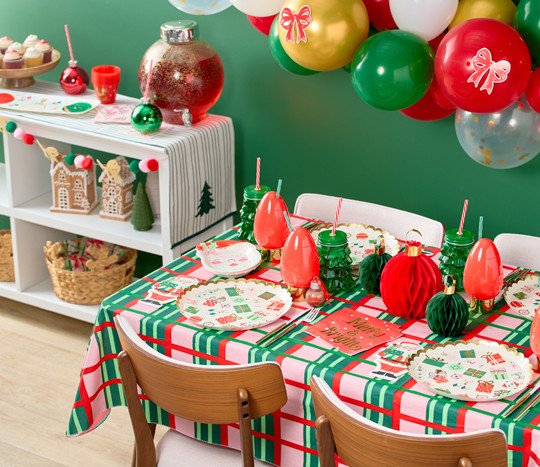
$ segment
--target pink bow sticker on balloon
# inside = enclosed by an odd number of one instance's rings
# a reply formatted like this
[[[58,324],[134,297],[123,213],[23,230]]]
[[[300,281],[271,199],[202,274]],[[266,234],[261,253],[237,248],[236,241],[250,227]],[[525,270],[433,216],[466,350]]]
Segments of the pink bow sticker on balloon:
[[[287,7],[282,10],[280,20],[280,25],[288,31],[285,38],[285,42],[293,41],[293,44],[303,42],[307,43],[307,37],[304,31],[312,22],[311,13],[311,8],[307,5],[303,5],[297,13],[294,13],[291,9]],[[297,30],[296,41],[294,37],[294,26],[296,24]]]
[[[496,62],[492,61],[492,56],[490,51],[486,48],[481,48],[473,58],[472,62],[475,70],[468,79],[467,82],[471,82],[474,83],[475,87],[478,87],[480,81],[485,74],[488,73],[487,77],[484,83],[480,88],[480,91],[485,90],[491,95],[493,90],[494,84],[506,81],[512,65],[507,61],[503,60]]]

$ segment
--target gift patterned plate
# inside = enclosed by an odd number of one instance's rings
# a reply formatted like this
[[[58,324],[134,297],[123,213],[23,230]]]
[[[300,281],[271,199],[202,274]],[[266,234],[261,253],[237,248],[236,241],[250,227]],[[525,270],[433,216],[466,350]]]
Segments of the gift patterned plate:
[[[197,250],[197,254],[201,260],[203,267],[215,275],[226,277],[235,278],[243,276],[247,274],[259,266],[261,262],[261,254],[253,244],[246,242],[236,242],[223,246],[219,246],[219,242],[213,242],[208,246]],[[207,243],[202,245],[208,245]]]
[[[460,341],[436,345],[419,351],[410,357],[407,366],[409,374],[419,383],[434,393],[453,399],[478,402],[498,400],[512,395],[523,390],[530,382],[533,372],[532,367],[528,359],[514,349],[496,342],[480,341]]]
[[[540,276],[534,275],[529,275],[524,279],[520,280],[510,286],[505,293],[504,297],[507,304],[520,315],[528,318],[533,319],[535,310],[540,309]]]
[[[287,312],[292,304],[292,298],[287,289],[260,280],[228,279],[192,286],[178,299],[178,307],[180,311],[187,319],[207,328],[233,330],[240,330],[261,327],[276,320]]]
[[[374,253],[374,249],[379,235],[383,234],[385,241],[386,252],[393,256],[399,252],[399,243],[393,235],[378,228],[367,225],[350,223],[352,224],[338,224],[336,228],[348,234],[348,243],[351,251],[352,267],[356,268],[367,255]],[[321,231],[330,229],[328,226],[322,226],[311,231],[311,235],[317,244],[318,239],[318,235]]]

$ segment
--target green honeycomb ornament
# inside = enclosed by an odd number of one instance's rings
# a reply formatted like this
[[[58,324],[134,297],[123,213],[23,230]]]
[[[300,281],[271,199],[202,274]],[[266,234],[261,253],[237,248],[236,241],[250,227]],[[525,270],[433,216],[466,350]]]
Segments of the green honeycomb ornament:
[[[391,255],[385,252],[384,237],[381,235],[378,240],[378,244],[375,248],[375,252],[365,257],[361,262],[359,268],[359,281],[363,288],[371,295],[380,295],[380,282],[383,269],[392,257]]]
[[[455,292],[455,286],[456,282],[454,276],[445,276],[445,287],[444,292],[440,292],[434,295],[428,303],[426,311],[426,318],[429,328],[435,333],[441,336],[448,337],[455,337],[461,334],[467,325],[469,317],[469,307],[465,299]],[[446,284],[449,278],[451,279],[451,285]]]

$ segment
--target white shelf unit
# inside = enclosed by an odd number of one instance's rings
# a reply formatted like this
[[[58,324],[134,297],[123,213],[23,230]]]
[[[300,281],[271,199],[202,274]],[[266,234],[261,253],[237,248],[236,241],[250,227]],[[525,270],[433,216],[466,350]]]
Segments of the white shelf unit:
[[[99,218],[100,204],[88,215],[67,214],[50,212],[52,201],[52,188],[49,172],[50,164],[37,144],[30,146],[8,134],[4,134],[4,164],[0,164],[0,214],[10,217],[14,253],[15,282],[0,282],[0,295],[12,299],[88,322],[94,322],[99,306],[76,305],[59,300],[53,292],[50,277],[44,261],[43,247],[47,240],[56,241],[80,235],[91,237],[161,256],[163,264],[170,262],[184,251],[232,226],[232,221],[230,217],[179,246],[172,249],[170,237],[169,212],[169,162],[165,149],[151,144],[144,144],[80,130],[47,122],[45,118],[36,119],[0,110],[0,115],[14,121],[27,133],[34,135],[44,147],[54,146],[61,152],[71,153],[71,145],[75,145],[94,150],[125,156],[131,159],[155,158],[159,163],[159,171],[148,174],[146,186],[156,221],[151,230],[144,232],[135,231],[131,223]]]

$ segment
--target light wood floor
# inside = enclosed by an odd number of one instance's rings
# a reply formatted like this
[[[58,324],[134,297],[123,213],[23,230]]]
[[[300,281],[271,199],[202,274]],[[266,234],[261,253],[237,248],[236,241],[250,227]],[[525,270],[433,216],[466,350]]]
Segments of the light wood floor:
[[[112,410],[107,420],[95,430],[77,438],[65,438],[65,432],[79,380],[79,375],[92,327],[90,323],[85,323],[0,297],[0,466],[130,466],[133,437],[126,407],[118,407]],[[163,427],[158,427],[158,436],[163,433]]]

